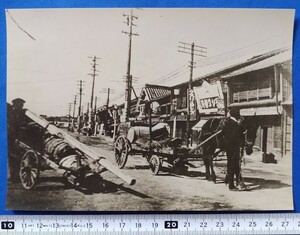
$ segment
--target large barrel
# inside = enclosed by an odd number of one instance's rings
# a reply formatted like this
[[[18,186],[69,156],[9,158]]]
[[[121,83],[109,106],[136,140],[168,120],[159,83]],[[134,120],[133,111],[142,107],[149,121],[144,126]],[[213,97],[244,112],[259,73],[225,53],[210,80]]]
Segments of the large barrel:
[[[150,133],[149,127],[141,126],[132,126],[128,131],[127,138],[131,144],[132,143],[137,139],[140,138],[144,138],[149,139]],[[152,139],[155,140],[160,140],[165,139],[169,137],[169,134],[168,125],[164,123],[158,123],[152,127]]]
[[[67,142],[60,138],[53,136],[51,136],[45,140],[45,152],[52,158],[56,160],[59,160],[67,156],[76,154],[75,150],[71,148]]]

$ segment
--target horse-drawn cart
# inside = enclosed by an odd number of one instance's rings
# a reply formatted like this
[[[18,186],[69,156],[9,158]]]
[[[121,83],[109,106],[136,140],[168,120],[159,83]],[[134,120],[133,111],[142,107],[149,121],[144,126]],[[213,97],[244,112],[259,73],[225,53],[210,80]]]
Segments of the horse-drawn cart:
[[[133,126],[128,129],[127,135],[123,134],[118,137],[115,142],[115,159],[119,168],[123,168],[126,164],[129,155],[141,155],[146,158],[149,163],[151,172],[156,175],[157,175],[162,168],[163,162],[166,162],[171,168],[171,169],[177,173],[185,173],[188,169],[187,165],[189,161],[200,160],[204,157],[198,150],[210,140],[218,135],[222,131],[219,131],[207,138],[196,147],[192,149],[182,146],[181,140],[177,138],[170,139],[169,136],[168,129],[164,123],[159,123],[152,126],[151,124],[147,126],[144,125],[140,126]]]

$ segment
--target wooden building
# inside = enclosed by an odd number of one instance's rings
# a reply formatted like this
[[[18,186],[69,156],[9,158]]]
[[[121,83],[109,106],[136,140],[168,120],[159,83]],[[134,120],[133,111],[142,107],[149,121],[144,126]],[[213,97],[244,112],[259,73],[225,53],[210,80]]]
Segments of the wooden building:
[[[257,131],[257,136],[255,146],[263,152],[285,155],[291,153],[292,149],[292,124],[293,120],[292,113],[292,64],[291,62],[292,54],[291,50],[277,52],[272,56],[247,66],[245,66],[226,75],[222,76],[223,81],[227,84],[227,103],[228,107],[238,107],[242,116],[247,117],[258,116],[259,127]]]

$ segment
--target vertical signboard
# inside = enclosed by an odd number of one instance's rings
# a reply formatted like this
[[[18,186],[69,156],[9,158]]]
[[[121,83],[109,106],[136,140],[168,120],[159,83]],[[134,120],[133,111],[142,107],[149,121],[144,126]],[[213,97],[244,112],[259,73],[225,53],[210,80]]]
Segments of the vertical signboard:
[[[195,95],[194,90],[188,90],[189,107],[189,111],[190,115],[195,115],[196,113],[196,108],[195,99]]]

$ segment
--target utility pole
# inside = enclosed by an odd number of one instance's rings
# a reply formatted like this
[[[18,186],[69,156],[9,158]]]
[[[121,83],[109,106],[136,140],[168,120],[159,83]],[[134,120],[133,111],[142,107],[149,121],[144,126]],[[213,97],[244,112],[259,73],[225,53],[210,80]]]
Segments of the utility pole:
[[[87,75],[91,75],[93,79],[92,86],[91,99],[90,106],[89,119],[88,124],[89,122],[89,127],[90,133],[93,128],[93,107],[94,93],[95,81],[95,77],[99,75],[100,74],[96,74],[96,72],[100,72],[96,69],[96,67],[98,64],[96,63],[99,58],[95,56],[91,57],[88,57],[92,59],[93,63],[91,64],[92,66],[92,73],[91,73]]]
[[[138,17],[133,14],[133,10],[131,8],[130,15],[124,14],[123,15],[125,18],[126,16],[126,21],[124,22],[128,27],[129,25],[129,32],[125,31],[122,31],[122,33],[124,33],[128,35],[129,37],[129,42],[128,59],[127,68],[126,81],[127,87],[126,85],[125,100],[125,120],[127,121],[129,120],[131,101],[131,79],[132,79],[130,71],[131,69],[131,58],[132,40],[132,36],[140,36],[136,33],[133,33],[132,31],[132,27],[138,25],[136,25],[132,22],[136,19],[138,19]]]
[[[74,100],[73,109],[72,122],[71,131],[74,131],[74,123],[75,111],[76,107],[77,95],[75,95]]]
[[[93,110],[93,106],[94,94],[95,81],[95,77],[99,75],[100,74],[96,74],[96,72],[100,72],[96,69],[96,66],[99,65],[95,62],[97,62],[97,59],[101,59],[95,56],[91,57],[88,57],[92,59],[93,63],[91,64],[92,66],[92,73],[88,74],[88,75],[92,76],[93,80],[92,85],[91,100],[90,105],[91,111]]]
[[[109,88],[103,88],[101,92],[102,93],[107,93],[107,97],[106,106],[107,110],[106,115],[106,123],[107,125],[108,117],[109,104],[110,100],[110,94],[114,94],[114,91],[116,90]]]
[[[110,88],[108,88],[107,91],[107,109],[109,106],[109,100],[110,92]]]
[[[68,130],[70,130],[70,125],[71,113],[72,103],[69,103],[68,106]]]
[[[96,113],[97,109],[97,96],[95,96],[95,102],[94,109],[94,113]]]
[[[135,98],[139,98],[138,97],[135,90],[133,86],[133,83],[138,83],[139,78],[138,77],[134,77],[131,75],[130,74],[129,86],[131,90],[132,91],[133,91]],[[127,76],[124,76],[125,81],[126,85],[126,87],[128,86],[127,79],[128,81]]]
[[[81,109],[82,103],[82,95],[85,95],[82,93],[83,89],[83,82],[81,79],[79,82],[79,101],[78,112],[78,116],[82,115],[81,114],[81,113],[82,107]]]
[[[83,88],[83,82],[81,79],[79,82],[79,103],[78,110],[77,125],[77,129],[78,133],[80,133],[83,122],[83,118],[81,116],[81,111],[84,112],[82,106],[82,98],[83,92],[82,94]]]
[[[190,123],[191,109],[190,98],[192,90],[193,74],[193,70],[195,62],[194,61],[194,56],[206,57],[206,56],[202,54],[207,53],[207,48],[200,46],[194,44],[194,42],[191,44],[183,42],[179,42],[180,44],[178,52],[189,54],[191,55],[191,59],[189,67],[190,67],[189,88],[188,86],[187,93],[187,126],[186,130],[187,138],[187,146],[188,148],[191,143],[190,140]]]

